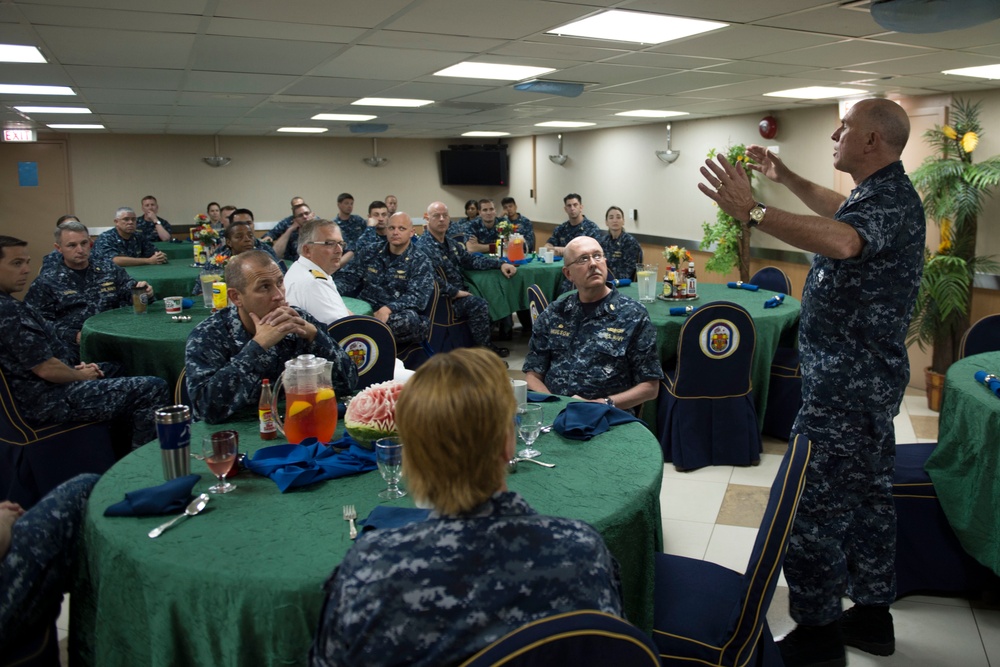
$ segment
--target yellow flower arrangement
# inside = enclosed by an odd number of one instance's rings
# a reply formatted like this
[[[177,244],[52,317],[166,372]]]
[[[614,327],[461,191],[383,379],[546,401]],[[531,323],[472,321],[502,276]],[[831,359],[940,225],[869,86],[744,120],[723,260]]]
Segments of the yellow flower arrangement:
[[[961,140],[962,149],[967,153],[972,153],[978,145],[978,136],[974,131],[969,131],[964,134]]]
[[[942,132],[948,139],[955,140],[957,139],[957,133],[955,129],[950,126],[944,125],[941,130]]]
[[[663,256],[667,259],[668,263],[676,267],[680,266],[684,263],[692,261],[692,256],[686,248],[675,245],[667,246],[663,252]]]

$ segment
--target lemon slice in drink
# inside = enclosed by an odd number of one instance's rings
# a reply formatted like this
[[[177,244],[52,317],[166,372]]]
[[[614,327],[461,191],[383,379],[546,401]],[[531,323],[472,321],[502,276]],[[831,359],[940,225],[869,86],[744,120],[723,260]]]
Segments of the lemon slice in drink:
[[[312,407],[310,403],[306,401],[296,400],[292,404],[288,411],[286,419],[294,416],[303,411]]]
[[[316,403],[336,398],[335,397],[335,393],[332,389],[328,388],[321,388],[317,390],[316,399]]]

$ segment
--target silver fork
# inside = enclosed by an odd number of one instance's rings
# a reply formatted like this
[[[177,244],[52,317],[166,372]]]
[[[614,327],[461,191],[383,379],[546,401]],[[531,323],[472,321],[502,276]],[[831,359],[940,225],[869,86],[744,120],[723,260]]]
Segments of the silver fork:
[[[357,518],[357,513],[354,505],[343,506],[343,519],[350,522],[350,539],[354,540],[357,536],[357,529],[355,525],[355,521]]]

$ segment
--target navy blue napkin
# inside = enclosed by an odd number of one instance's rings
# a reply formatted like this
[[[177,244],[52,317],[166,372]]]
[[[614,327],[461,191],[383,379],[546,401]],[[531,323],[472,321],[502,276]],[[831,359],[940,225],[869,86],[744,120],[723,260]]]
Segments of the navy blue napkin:
[[[307,438],[300,444],[284,444],[259,449],[252,456],[245,459],[244,464],[252,472],[268,477],[275,482],[282,493],[290,489],[308,485],[317,482],[375,470],[377,466],[374,452],[363,449],[355,443],[346,451],[339,452],[318,442],[315,438]]]
[[[501,260],[503,262],[509,263],[515,266],[521,266],[534,261],[534,257],[527,257],[521,260],[511,260],[506,257],[502,257]]]
[[[619,287],[630,286],[632,283],[631,279],[615,279],[610,282]]]
[[[737,282],[728,282],[727,286],[732,289],[742,289],[750,291],[759,291],[759,286],[739,281]]]
[[[996,396],[1000,397],[1000,379],[996,375],[990,374],[983,370],[980,370],[975,373],[975,379],[980,382],[986,385]]]
[[[543,392],[527,391],[527,398],[528,402],[545,402],[558,401],[559,397],[553,394],[541,393]]]
[[[686,316],[695,312],[700,306],[676,306],[669,308],[669,314],[672,316]]]
[[[184,509],[194,497],[191,492],[194,486],[202,477],[198,474],[192,474],[176,478],[160,485],[127,492],[124,500],[110,506],[104,511],[104,516],[143,516],[176,513]]]
[[[774,308],[778,306],[782,305],[785,298],[785,294],[779,293],[772,297],[767,300],[764,304],[764,309]]]
[[[566,406],[554,420],[553,429],[564,437],[577,440],[588,440],[595,436],[607,431],[613,426],[641,420],[627,412],[602,403],[588,402],[573,402]]]
[[[363,526],[362,533],[377,529],[395,528],[412,523],[424,521],[430,513],[428,509],[404,508],[380,505],[374,508],[365,519],[357,522]]]

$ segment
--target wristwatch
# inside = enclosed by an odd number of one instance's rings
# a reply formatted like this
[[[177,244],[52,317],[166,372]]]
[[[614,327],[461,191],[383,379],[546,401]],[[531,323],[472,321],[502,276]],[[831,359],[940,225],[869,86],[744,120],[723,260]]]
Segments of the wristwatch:
[[[765,205],[759,202],[757,202],[755,206],[749,210],[750,219],[748,222],[748,226],[752,228],[758,226],[763,219],[767,209]]]
[[[604,399],[606,404],[611,407],[614,407],[615,404],[613,399],[610,396]]]

